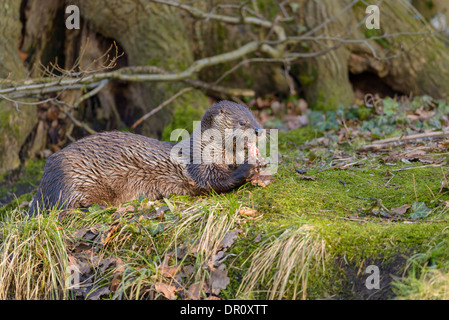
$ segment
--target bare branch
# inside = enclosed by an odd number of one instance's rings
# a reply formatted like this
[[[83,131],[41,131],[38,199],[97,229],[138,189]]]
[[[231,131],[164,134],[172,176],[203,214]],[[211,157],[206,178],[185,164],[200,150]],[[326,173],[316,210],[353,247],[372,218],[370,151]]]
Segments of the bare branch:
[[[186,92],[187,92],[193,89],[192,87],[188,87],[181,90],[171,97],[162,103],[157,107],[153,109],[149,112],[136,121],[131,127],[132,131],[133,130],[141,123],[159,111],[164,107],[172,102],[177,98]]]
[[[187,12],[193,16],[193,17],[206,20],[209,19],[220,21],[231,24],[250,24],[258,26],[269,29],[273,29],[277,35],[279,40],[283,40],[287,37],[283,28],[275,24],[270,21],[256,17],[249,17],[242,15],[239,17],[235,17],[211,13],[207,13],[191,6],[179,3],[175,1],[167,0],[149,0],[152,2],[158,3],[179,8]]]

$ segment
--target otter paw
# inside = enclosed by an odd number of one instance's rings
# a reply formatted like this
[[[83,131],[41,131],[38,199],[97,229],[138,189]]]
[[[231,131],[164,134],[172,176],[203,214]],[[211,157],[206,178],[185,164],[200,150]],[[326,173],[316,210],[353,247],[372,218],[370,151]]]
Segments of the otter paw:
[[[257,166],[253,164],[248,163],[244,163],[240,165],[234,173],[234,177],[238,180],[248,181],[249,178],[256,173],[256,170]]]

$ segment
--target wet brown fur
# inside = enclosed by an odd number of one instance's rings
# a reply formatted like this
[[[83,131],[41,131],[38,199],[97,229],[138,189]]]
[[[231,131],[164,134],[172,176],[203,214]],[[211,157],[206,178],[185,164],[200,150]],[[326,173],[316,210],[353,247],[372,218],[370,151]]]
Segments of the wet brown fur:
[[[43,176],[28,214],[38,213],[38,209],[48,209],[56,206],[64,208],[87,207],[94,204],[118,205],[126,201],[136,199],[142,194],[152,201],[173,194],[183,194],[196,195],[213,190],[220,192],[228,191],[245,183],[253,166],[246,163],[239,165],[211,164],[182,164],[174,162],[170,159],[170,152],[175,143],[163,142],[140,135],[117,131],[111,131],[89,136],[73,143],[49,157],[45,165]],[[201,132],[214,127],[222,132],[227,128],[241,128],[243,121],[245,129],[250,128],[257,130],[260,126],[248,109],[241,105],[227,101],[222,101],[212,106],[204,115],[201,121]]]

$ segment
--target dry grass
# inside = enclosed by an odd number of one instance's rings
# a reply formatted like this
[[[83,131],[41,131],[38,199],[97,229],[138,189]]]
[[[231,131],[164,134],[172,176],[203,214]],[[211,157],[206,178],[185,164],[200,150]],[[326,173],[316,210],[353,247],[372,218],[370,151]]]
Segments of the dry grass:
[[[112,223],[116,228],[105,246],[97,254],[99,259],[104,256],[117,257],[121,262],[120,278],[113,278],[115,270],[102,274],[96,267],[92,271],[95,275],[92,287],[110,285],[115,281],[109,299],[155,299],[172,294],[172,298],[188,298],[193,285],[200,289],[199,299],[218,294],[223,287],[213,288],[212,279],[224,282],[228,281],[227,274],[222,261],[227,259],[227,245],[232,245],[238,233],[234,234],[233,240],[224,240],[239,224],[241,203],[229,195],[225,197],[216,195],[213,201],[207,200],[194,204],[177,207],[167,202],[172,219],[151,220],[165,225],[162,231],[154,234],[138,218],[138,212],[127,212]],[[0,223],[0,299],[64,299],[79,298],[66,286],[70,249],[74,231],[95,226],[104,226],[112,230],[108,222],[113,212],[106,211],[78,212],[59,220],[56,211],[29,219],[23,217],[19,210],[12,210]],[[298,228],[290,228],[276,238],[271,238],[264,242],[249,257],[251,264],[245,274],[237,297],[251,297],[263,291],[268,299],[297,298],[306,299],[309,271],[318,267],[323,268],[326,254],[325,244],[308,224]],[[140,233],[136,234],[130,229],[130,224],[138,225]],[[166,285],[168,293],[157,288],[162,284]]]
[[[59,228],[54,215],[42,216],[29,220],[23,217],[21,211],[15,210],[1,223],[0,234],[0,299],[70,299],[70,292],[65,289],[67,264],[66,241],[68,236],[66,230]]]
[[[163,283],[179,292],[187,291],[190,285],[195,284],[202,288],[210,279],[210,270],[207,266],[215,259],[214,255],[220,250],[223,238],[236,225],[237,209],[228,206],[223,203],[221,198],[215,203],[202,203],[194,205],[176,213],[180,219],[173,223],[164,231],[169,239],[161,246],[153,236],[147,233],[148,241],[153,244],[154,252],[155,256],[153,261],[139,259],[145,263],[139,265],[128,262],[127,269],[117,290],[113,298],[118,299],[127,299],[158,298],[162,294],[154,289],[157,283]],[[183,268],[187,265],[194,270],[188,275],[182,273]],[[176,275],[171,277],[166,274],[168,270]],[[175,274],[183,274],[183,280]]]
[[[277,238],[269,240],[252,254],[249,259],[251,259],[251,265],[245,276],[239,289],[237,295],[243,298],[251,298],[256,294],[265,293],[267,299],[283,299],[287,298],[294,299],[306,299],[307,295],[307,287],[309,271],[321,266],[324,271],[324,262],[326,258],[326,253],[325,242],[318,236],[313,233],[313,229],[307,224],[297,229],[290,228],[286,230]]]

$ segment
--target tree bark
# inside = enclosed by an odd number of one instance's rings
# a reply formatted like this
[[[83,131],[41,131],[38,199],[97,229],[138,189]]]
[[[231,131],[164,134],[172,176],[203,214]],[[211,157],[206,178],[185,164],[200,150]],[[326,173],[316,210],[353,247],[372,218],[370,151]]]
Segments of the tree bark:
[[[379,86],[387,86],[394,92],[409,95],[430,95],[436,98],[447,98],[449,94],[449,54],[442,41],[434,35],[411,35],[412,33],[429,32],[429,28],[424,21],[417,18],[408,2],[403,0],[393,1],[383,1],[380,6],[380,30],[368,30],[364,24],[355,25],[366,17],[364,5],[356,5],[342,13],[342,9],[350,4],[351,0],[326,0],[322,1],[310,0],[301,0],[298,21],[304,24],[309,31],[326,21],[330,22],[309,36],[322,37],[320,41],[309,41],[305,50],[313,53],[336,45],[336,49],[318,57],[303,60],[296,71],[310,106],[322,109],[336,109],[340,103],[346,105],[354,102],[353,88],[358,83],[351,83],[349,75],[373,75],[365,93],[376,93]],[[398,33],[404,34],[380,39],[368,40],[372,37]],[[358,40],[359,41],[337,41],[330,38]],[[327,36],[328,40],[322,38]]]
[[[36,116],[36,110],[35,106],[16,106],[15,104],[0,98],[0,174],[19,167],[21,162],[19,156],[21,148],[37,121]],[[18,46],[21,36],[20,8],[21,0],[4,0],[0,6],[0,78],[4,78],[21,79],[25,77],[26,71],[20,58],[19,53]]]
[[[305,59],[300,63],[297,70],[299,80],[303,88],[306,99],[313,108],[318,109],[336,109],[340,104],[344,105],[348,105],[354,102],[354,95],[352,87],[349,80],[348,65],[350,50],[345,46],[340,46],[323,55],[320,55],[315,58]],[[331,19],[343,10],[344,6],[344,1],[317,1],[313,0],[303,2],[302,8],[299,19],[310,29],[314,28],[325,21]],[[352,27],[355,19],[351,11],[348,14],[335,19],[332,25],[324,27],[324,30],[319,30],[326,36],[335,36],[339,37]],[[308,43],[308,50],[311,52],[319,52],[327,47],[331,47],[335,45],[335,41],[327,40],[322,40],[319,42],[313,42]]]
[[[102,0],[78,0],[73,3],[79,5],[81,14],[90,29],[106,38],[115,40],[124,49],[127,65],[134,66],[154,65],[173,72],[185,69],[193,62],[193,50],[186,26],[179,12],[169,7],[144,1]],[[134,121],[160,104],[185,86],[182,84],[168,83],[161,83],[141,84],[136,83],[128,85],[126,96],[128,110],[135,113],[130,118]],[[166,108],[162,110],[154,117],[144,122],[140,130],[143,134],[154,137],[161,137],[164,128],[169,122],[174,110],[192,108],[201,110],[200,113],[206,109],[208,103],[205,97],[201,92],[195,90],[178,98],[174,104],[177,108]],[[133,124],[130,120],[127,125]]]

